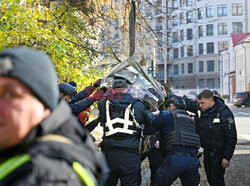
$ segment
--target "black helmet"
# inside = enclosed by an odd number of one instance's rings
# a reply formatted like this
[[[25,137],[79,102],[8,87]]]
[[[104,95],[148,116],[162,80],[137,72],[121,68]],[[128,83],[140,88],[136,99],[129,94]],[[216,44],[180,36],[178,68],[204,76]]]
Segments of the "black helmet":
[[[184,109],[186,108],[186,104],[184,98],[179,96],[177,96],[173,94],[168,94],[168,95],[165,101],[165,107],[167,108],[171,103],[175,105],[175,107],[180,109]]]
[[[218,95],[218,92],[215,90],[212,91],[213,95]]]
[[[76,91],[73,86],[68,83],[63,83],[65,82],[61,83],[58,84],[60,92],[61,93],[72,96],[76,94]]]
[[[113,83],[113,87],[114,89],[119,88],[127,88],[128,86],[128,84],[124,81],[126,80],[119,79],[115,79]]]

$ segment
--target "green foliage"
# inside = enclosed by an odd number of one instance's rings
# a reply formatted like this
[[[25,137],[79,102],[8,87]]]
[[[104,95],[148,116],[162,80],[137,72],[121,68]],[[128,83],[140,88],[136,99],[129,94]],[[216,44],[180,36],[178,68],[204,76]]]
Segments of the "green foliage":
[[[51,58],[57,71],[59,81],[63,81],[67,82],[71,80],[75,81],[80,85],[84,86],[88,85],[95,80],[99,78],[102,74],[100,70],[93,67],[95,63],[94,60],[97,54],[91,50],[92,43],[96,38],[96,32],[93,28],[88,26],[89,20],[84,14],[75,7],[70,5],[67,1],[60,1],[56,2],[33,0],[19,1],[21,0],[0,0],[0,50],[20,45],[23,46],[34,47],[45,51]]]
[[[229,97],[229,95],[222,95],[222,99],[228,99]]]

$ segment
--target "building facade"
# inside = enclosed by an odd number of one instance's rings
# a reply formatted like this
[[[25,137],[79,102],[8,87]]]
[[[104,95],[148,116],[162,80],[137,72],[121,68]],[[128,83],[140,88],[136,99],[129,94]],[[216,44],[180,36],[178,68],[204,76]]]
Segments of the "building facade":
[[[229,45],[228,49],[221,51],[221,66],[224,67],[221,71],[221,94],[228,95],[231,101],[236,92],[249,91],[250,89],[250,37],[250,33],[237,33],[235,34],[231,34],[230,41],[229,40],[230,45]]]
[[[167,44],[164,50],[167,55],[165,59],[156,62],[157,70],[157,77],[160,81],[164,81],[164,73],[171,82],[173,89],[202,89],[206,88],[219,90],[221,86],[221,79],[220,70],[221,66],[220,61],[221,61],[220,52],[227,48],[228,48],[230,36],[231,33],[239,33],[248,32],[250,28],[249,20],[250,16],[250,2],[247,0],[169,0],[161,3],[166,3],[166,16],[164,20],[167,22],[166,34],[167,36]]]

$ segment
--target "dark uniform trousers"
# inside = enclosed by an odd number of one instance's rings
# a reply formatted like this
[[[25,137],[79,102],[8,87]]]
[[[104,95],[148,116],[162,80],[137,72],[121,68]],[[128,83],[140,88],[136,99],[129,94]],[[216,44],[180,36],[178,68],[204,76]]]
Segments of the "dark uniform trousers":
[[[223,157],[223,153],[222,151],[218,151],[212,152],[214,151],[208,151],[204,150],[204,162],[205,170],[209,184],[212,186],[225,186],[224,178],[225,170],[221,165],[221,164]]]
[[[194,155],[187,153],[183,154],[183,153],[178,154],[177,152],[176,155],[166,155],[163,159],[159,168],[156,173],[156,182],[151,185],[158,186],[168,186],[170,185],[179,177],[181,181],[183,186],[198,186],[198,185],[200,181],[200,176],[198,170],[199,163],[198,158]]]
[[[119,178],[121,179],[122,186],[139,186],[141,182],[141,175],[140,158],[139,153],[135,152],[132,152],[124,150],[113,149],[111,150],[103,150],[103,151],[105,155],[110,169],[110,173],[105,185],[108,186],[116,186]]]
[[[151,182],[151,186],[154,182],[155,183],[156,176],[155,175],[158,168],[160,167],[161,163],[161,153],[159,149],[153,148],[151,149],[144,154],[145,159],[147,157],[148,157],[151,174],[151,178],[150,176]]]

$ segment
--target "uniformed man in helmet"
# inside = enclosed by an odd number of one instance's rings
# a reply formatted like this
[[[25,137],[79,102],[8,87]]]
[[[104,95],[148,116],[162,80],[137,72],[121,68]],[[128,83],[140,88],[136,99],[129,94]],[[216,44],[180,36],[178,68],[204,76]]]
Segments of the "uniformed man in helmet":
[[[125,80],[118,79],[113,82],[112,89],[108,90],[104,95],[104,99],[99,101],[98,106],[101,123],[104,129],[103,139],[101,143],[101,148],[105,155],[110,169],[110,173],[106,185],[113,186],[117,184],[119,178],[122,186],[139,186],[141,182],[140,166],[139,143],[139,139],[138,130],[139,126],[148,122],[148,114],[145,109],[144,104],[139,100],[132,97],[127,91],[128,85]]]
[[[162,160],[161,165],[156,172],[156,178],[155,183],[150,184],[159,186],[162,185],[166,186],[170,185],[179,177],[183,185],[192,186],[196,186],[199,184],[200,180],[198,169],[199,164],[197,156],[198,149],[200,145],[200,142],[198,134],[196,134],[196,129],[194,120],[189,116],[185,110],[185,103],[183,99],[179,97],[172,95],[168,95],[165,105],[168,111],[161,111],[159,115],[154,119],[153,124],[146,128],[146,133],[151,134],[160,131],[160,147],[162,155]]]
[[[209,184],[213,186],[221,185],[225,185],[224,178],[225,168],[229,167],[230,160],[234,152],[235,147],[237,140],[237,136],[235,124],[233,115],[227,105],[225,105],[223,100],[217,96],[214,96],[212,91],[208,90],[203,90],[198,96],[198,101],[192,101],[191,99],[185,98],[187,110],[197,114],[197,120],[196,118],[197,127],[197,131],[200,136],[201,142],[201,147],[204,148],[204,164],[207,177]]]

